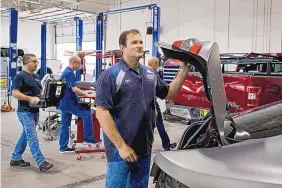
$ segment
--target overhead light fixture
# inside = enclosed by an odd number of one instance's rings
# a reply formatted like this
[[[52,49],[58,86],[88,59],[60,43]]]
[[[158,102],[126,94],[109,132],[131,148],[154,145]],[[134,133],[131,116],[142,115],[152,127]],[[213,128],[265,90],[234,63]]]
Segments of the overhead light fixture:
[[[37,2],[37,1],[24,0],[24,2],[34,4],[36,4],[40,5],[40,1]]]

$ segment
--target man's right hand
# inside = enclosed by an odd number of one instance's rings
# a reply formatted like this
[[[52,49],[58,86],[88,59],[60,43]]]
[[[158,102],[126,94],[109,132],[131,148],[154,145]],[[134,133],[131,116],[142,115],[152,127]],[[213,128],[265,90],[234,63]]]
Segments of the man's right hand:
[[[128,162],[135,162],[139,159],[138,158],[134,150],[126,144],[122,144],[124,145],[118,149],[119,153],[119,154],[123,160],[127,161]]]
[[[40,101],[41,100],[37,97],[30,97],[29,102],[32,104],[38,104]]]

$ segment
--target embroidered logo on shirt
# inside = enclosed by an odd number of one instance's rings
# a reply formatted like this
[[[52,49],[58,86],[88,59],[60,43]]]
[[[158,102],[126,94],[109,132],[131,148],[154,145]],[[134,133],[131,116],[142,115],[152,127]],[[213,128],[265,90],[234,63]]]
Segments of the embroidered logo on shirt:
[[[128,84],[131,82],[130,79],[128,79],[124,80],[125,83]]]
[[[147,78],[153,80],[155,78],[154,74],[147,74]]]

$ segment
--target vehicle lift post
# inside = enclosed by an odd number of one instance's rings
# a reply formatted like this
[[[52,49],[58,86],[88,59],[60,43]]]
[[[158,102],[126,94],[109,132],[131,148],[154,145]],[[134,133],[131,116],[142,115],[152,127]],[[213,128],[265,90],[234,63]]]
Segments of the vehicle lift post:
[[[75,17],[74,19],[76,23],[76,51],[81,51],[82,49],[83,33],[83,20],[78,17]],[[76,81],[81,81],[81,75],[83,72],[84,66],[82,61],[81,66],[77,71],[76,69]]]
[[[46,23],[55,23],[67,21],[75,21],[76,25],[76,51],[80,51],[82,50],[83,32],[83,20],[78,17],[70,17],[72,18],[60,19],[55,19],[44,22],[42,25],[44,24],[45,26],[45,33],[44,30],[44,26],[41,27],[41,30],[42,48],[44,48],[43,46],[45,46],[45,52],[44,54],[46,59]],[[76,77],[76,81],[81,81],[81,76],[84,66],[82,61],[82,63],[81,68],[75,71]],[[46,68],[44,72],[44,76],[45,75],[47,71],[47,67],[45,62],[45,64]],[[45,37],[43,36],[44,34],[45,36]],[[46,62],[46,60],[44,61]],[[42,64],[41,65],[42,67]]]
[[[16,9],[12,8],[9,9],[1,11],[1,13],[8,12],[10,13],[10,17],[9,22],[10,20],[9,35],[9,59],[7,76],[8,88],[7,97],[8,95],[8,104],[6,104],[4,103],[1,107],[1,111],[6,112],[12,111],[16,110],[11,106],[11,101],[12,91],[11,89],[12,81],[16,75],[17,73],[17,63],[18,57],[17,40],[18,34],[17,36],[18,30],[18,12]]]
[[[46,23],[44,23],[46,22],[42,23],[41,28],[41,61],[40,76],[40,80],[42,80],[45,75],[47,71],[47,67],[46,52],[46,42],[47,38],[46,36],[47,32]]]
[[[159,7],[155,4],[149,4],[145,5],[139,6],[125,8],[112,10],[100,12],[96,18],[96,50],[98,51],[102,51],[103,49],[104,33],[104,15],[109,14],[113,14],[117,13],[126,12],[144,9],[149,8],[149,9],[153,9],[152,13],[153,19],[153,30],[152,51],[152,56],[157,57],[159,56],[158,49],[158,48],[155,44],[155,42],[159,41],[160,37],[160,7]],[[92,74],[94,74],[97,80],[102,71],[102,59],[97,56],[96,59],[96,72]]]

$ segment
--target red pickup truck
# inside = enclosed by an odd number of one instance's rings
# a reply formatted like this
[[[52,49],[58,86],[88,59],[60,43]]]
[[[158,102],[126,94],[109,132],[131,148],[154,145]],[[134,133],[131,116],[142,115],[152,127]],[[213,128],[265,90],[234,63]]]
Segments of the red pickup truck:
[[[223,77],[225,85],[225,89],[228,101],[231,106],[234,107],[229,110],[233,113],[245,111],[255,107],[273,102],[282,100],[282,53],[270,54],[262,54],[251,53],[247,54],[221,54],[221,60]],[[164,116],[168,114],[181,117],[191,122],[205,116],[210,108],[210,103],[205,96],[203,85],[200,75],[193,67],[188,75],[183,86],[177,95],[173,100],[167,102],[167,107]],[[173,80],[179,70],[179,61],[170,59],[169,59],[164,62],[164,68],[163,72],[164,80],[169,83]]]

